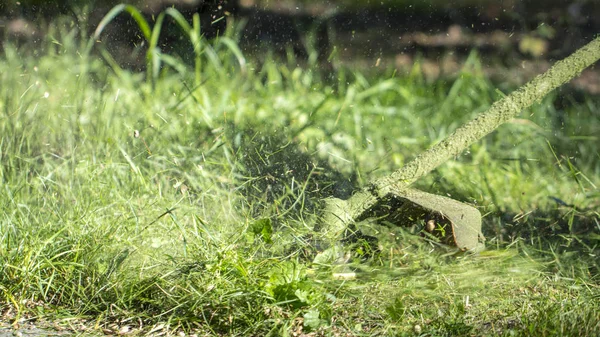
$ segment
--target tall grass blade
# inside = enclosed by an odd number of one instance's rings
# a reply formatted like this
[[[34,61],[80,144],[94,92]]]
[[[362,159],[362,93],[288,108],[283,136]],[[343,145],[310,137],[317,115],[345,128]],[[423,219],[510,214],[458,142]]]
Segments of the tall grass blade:
[[[153,86],[156,81],[160,70],[161,62],[161,52],[158,47],[158,43],[165,15],[164,13],[160,13],[158,17],[154,26],[153,27],[150,41],[149,42],[149,48],[147,54],[147,69],[153,84]]]
[[[183,31],[188,35],[192,32],[192,28],[188,22],[182,14],[177,10],[173,8],[167,8],[164,13],[172,17]]]
[[[193,47],[195,56],[194,61],[195,80],[195,84],[198,85],[201,81],[201,69],[202,39],[200,21],[200,17],[198,13],[195,13],[193,17],[193,26],[191,26],[185,18],[180,12],[173,8],[170,8],[165,11],[165,14],[169,15],[177,22],[179,26],[185,33],[189,37]]]
[[[141,12],[135,7],[131,5],[119,4],[111,9],[104,17],[100,22],[97,27],[94,33],[94,39],[98,39],[102,32],[111,21],[123,11],[128,12],[136,22],[146,41],[150,41],[152,35],[150,26],[147,21],[143,16]]]
[[[233,53],[237,60],[239,64],[242,74],[246,74],[246,60],[243,54],[238,45],[235,41],[228,37],[222,37],[219,41],[229,48],[229,50]]]

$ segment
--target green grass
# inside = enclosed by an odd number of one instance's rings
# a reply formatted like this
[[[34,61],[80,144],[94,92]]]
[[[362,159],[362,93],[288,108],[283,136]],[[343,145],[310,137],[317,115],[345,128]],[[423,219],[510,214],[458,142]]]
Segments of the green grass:
[[[37,51],[5,44],[0,60],[0,310],[5,320],[51,320],[67,325],[80,318],[91,332],[129,327],[140,333],[183,331],[200,335],[278,336],[310,331],[318,335],[536,335],[596,335],[600,334],[599,217],[600,154],[597,147],[600,122],[597,96],[574,100],[561,112],[552,105],[559,92],[522,114],[523,118],[505,126],[416,184],[419,188],[472,203],[482,211],[488,250],[478,255],[457,255],[420,237],[417,229],[388,228],[375,225],[380,241],[350,246],[330,263],[313,264],[313,257],[326,246],[312,230],[322,197],[350,195],[352,189],[393,171],[487,107],[504,92],[515,89],[485,80],[477,54],[472,54],[458,78],[427,81],[416,66],[410,75],[368,77],[342,68],[332,78],[312,69],[274,61],[247,64],[241,72],[240,56],[230,42],[207,44],[203,53],[195,54],[195,68],[188,68],[173,54],[170,67],[151,73],[152,81],[118,67],[105,52],[103,57],[87,53],[87,41],[68,28],[54,28]],[[559,204],[551,196],[575,207]]]

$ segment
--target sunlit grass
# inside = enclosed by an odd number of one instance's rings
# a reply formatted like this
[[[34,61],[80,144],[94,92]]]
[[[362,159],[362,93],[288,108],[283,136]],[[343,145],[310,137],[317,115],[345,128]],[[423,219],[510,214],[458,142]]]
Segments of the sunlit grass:
[[[235,48],[215,42],[212,54],[196,54],[193,69],[182,63],[147,74],[154,80],[118,68],[107,55],[87,54],[75,31],[55,28],[35,58],[25,48],[6,45],[0,60],[0,215],[0,310],[6,319],[74,317],[85,318],[90,329],[103,327],[115,331],[126,326],[141,331],[184,331],[210,335],[283,335],[311,331],[326,335],[408,335],[421,332],[433,335],[593,335],[598,333],[598,260],[600,159],[596,143],[600,128],[595,97],[587,97],[557,113],[551,96],[461,155],[418,183],[420,188],[477,205],[482,210],[489,250],[475,256],[458,256],[421,238],[415,229],[376,227],[380,240],[349,248],[330,264],[313,264],[312,259],[325,245],[312,230],[322,197],[350,195],[352,188],[389,173],[487,107],[502,94],[480,74],[478,55],[472,54],[458,78],[428,82],[416,68],[410,75],[371,78],[342,68],[331,79],[315,70],[280,63],[248,64],[242,72]]]

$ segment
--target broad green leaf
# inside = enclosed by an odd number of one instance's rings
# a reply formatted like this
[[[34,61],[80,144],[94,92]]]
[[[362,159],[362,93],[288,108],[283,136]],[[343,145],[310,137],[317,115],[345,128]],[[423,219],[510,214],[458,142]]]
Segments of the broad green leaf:
[[[316,330],[321,327],[326,325],[327,321],[324,320],[320,318],[320,313],[318,309],[310,309],[303,315],[304,323],[303,321],[304,327],[305,327],[312,331]]]
[[[272,243],[272,236],[273,230],[271,221],[268,217],[263,219],[258,220],[252,224],[252,232],[253,232],[255,236],[260,237],[267,243]]]

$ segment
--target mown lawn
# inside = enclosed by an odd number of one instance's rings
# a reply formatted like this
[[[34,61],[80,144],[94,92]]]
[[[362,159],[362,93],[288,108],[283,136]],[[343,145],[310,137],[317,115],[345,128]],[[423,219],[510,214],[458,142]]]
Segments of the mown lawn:
[[[313,228],[318,219],[322,197],[346,197],[372,179],[387,175],[515,88],[503,83],[490,83],[482,73],[478,56],[473,52],[457,78],[428,81],[416,63],[410,74],[385,73],[370,77],[341,67],[337,72],[320,72],[315,64],[300,68],[294,63],[270,61],[259,64],[240,55],[232,44],[218,41],[205,46],[195,70],[173,54],[154,80],[119,67],[99,46],[90,53],[76,30],[57,26],[36,50],[5,44],[0,59],[0,315],[5,322],[50,321],[68,327],[84,326],[86,333],[175,334],[259,336],[475,335],[584,336],[600,335],[600,212],[599,98],[564,90],[551,95],[415,185],[419,188],[476,205],[484,216],[487,250],[479,254],[462,254],[423,239],[418,228],[379,228],[378,242],[344,246],[339,259],[330,264],[313,263],[314,256],[332,244],[321,240]]]

